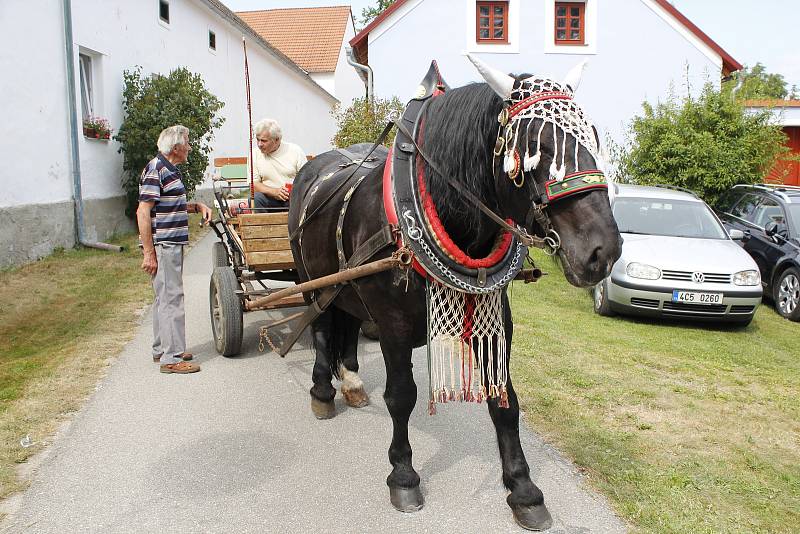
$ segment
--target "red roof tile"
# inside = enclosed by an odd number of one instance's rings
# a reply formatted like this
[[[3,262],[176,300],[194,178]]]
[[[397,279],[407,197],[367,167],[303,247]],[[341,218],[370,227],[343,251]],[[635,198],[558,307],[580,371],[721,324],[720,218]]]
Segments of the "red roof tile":
[[[333,7],[293,8],[240,12],[235,13],[267,41],[307,72],[335,72],[348,21],[351,17],[350,6],[335,6]]]

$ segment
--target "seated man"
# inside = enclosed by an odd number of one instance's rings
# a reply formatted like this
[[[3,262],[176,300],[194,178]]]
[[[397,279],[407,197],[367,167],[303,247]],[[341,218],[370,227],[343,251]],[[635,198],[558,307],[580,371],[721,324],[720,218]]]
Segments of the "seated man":
[[[291,184],[297,173],[307,160],[305,153],[299,146],[292,143],[282,141],[282,130],[276,121],[272,119],[263,119],[254,126],[254,130],[259,151],[255,153],[254,174],[255,208],[288,209],[288,203]]]

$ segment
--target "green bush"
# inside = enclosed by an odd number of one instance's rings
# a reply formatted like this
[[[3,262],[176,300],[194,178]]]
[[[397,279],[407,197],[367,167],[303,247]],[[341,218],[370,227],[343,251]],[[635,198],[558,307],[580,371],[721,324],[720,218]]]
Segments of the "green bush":
[[[372,105],[366,97],[354,99],[351,106],[344,111],[337,105],[332,112],[337,124],[338,130],[331,142],[336,146],[341,148],[360,143],[375,142],[388,121],[391,114],[396,113],[398,117],[402,113],[404,106],[397,97],[387,100],[375,98]],[[391,130],[383,145],[390,146],[394,140],[395,131]]]
[[[622,150],[611,148],[612,163],[616,166],[619,180],[645,185],[668,184],[690,189],[698,193],[710,204],[714,204],[722,192],[739,183],[760,183],[775,163],[777,158],[787,150],[783,145],[785,137],[780,127],[772,123],[770,112],[746,113],[742,104],[707,84],[698,98],[687,97],[680,101],[673,96],[666,101],[655,106],[643,102],[643,115],[633,118],[628,135],[630,146]]]
[[[187,195],[191,196],[198,184],[202,182],[208,163],[208,155],[211,151],[210,143],[213,138],[213,130],[223,125],[224,119],[216,114],[225,104],[207,90],[199,74],[195,74],[182,67],[170,72],[168,76],[142,76],[141,67],[124,72],[123,108],[125,112],[125,118],[114,139],[120,143],[119,152],[123,153],[123,186],[128,200],[126,212],[130,217],[134,214],[138,200],[139,178],[144,167],[158,152],[156,144],[160,132],[169,126],[181,124],[189,129],[191,150],[187,163],[180,166],[187,191]]]

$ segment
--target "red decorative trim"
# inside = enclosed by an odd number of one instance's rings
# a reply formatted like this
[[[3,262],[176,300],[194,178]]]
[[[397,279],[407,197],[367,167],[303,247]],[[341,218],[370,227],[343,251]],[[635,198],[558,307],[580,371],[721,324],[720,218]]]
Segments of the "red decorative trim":
[[[487,257],[480,259],[472,258],[462,251],[452,240],[447,233],[440,220],[434,202],[426,188],[424,166],[421,158],[417,158],[417,179],[420,196],[428,223],[440,246],[453,260],[466,267],[475,269],[492,267],[501,261],[509,249],[512,241],[512,234],[507,231],[503,232],[501,238],[492,251]],[[420,141],[421,143],[424,123],[421,126]],[[505,222],[514,225],[513,220],[509,219]]]
[[[552,196],[548,195],[548,198],[550,201],[558,199],[572,194],[591,189],[607,189],[607,184],[590,184],[585,186],[565,191]],[[547,183],[553,183],[556,180],[552,180]]]
[[[392,166],[393,158],[393,147],[391,147],[385,165],[383,179],[383,198],[384,208],[387,218],[388,223],[392,225],[397,226],[399,222],[396,211],[393,196]],[[425,279],[430,279],[430,276],[424,269],[417,259],[413,257],[412,262],[412,268]],[[398,236],[396,244],[399,249],[403,246],[402,236]]]
[[[538,102],[546,100],[557,99],[569,100],[573,97],[567,93],[559,92],[545,92],[541,93],[537,93],[515,104],[509,108],[509,119],[512,118],[529,107]]]

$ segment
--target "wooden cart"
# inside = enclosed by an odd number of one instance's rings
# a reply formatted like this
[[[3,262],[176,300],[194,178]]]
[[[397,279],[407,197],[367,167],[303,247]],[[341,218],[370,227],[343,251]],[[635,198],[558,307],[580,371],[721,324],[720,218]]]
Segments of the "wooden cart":
[[[271,281],[296,282],[297,276],[288,237],[288,213],[284,211],[254,213],[247,209],[247,198],[242,196],[248,191],[246,158],[217,158],[214,163],[220,172],[214,181],[214,189],[216,215],[210,226],[220,239],[212,245],[212,273],[210,285],[210,310],[213,335],[218,352],[225,356],[234,356],[240,352],[243,334],[243,312],[248,311],[296,307],[305,305],[302,295],[297,294],[288,296],[262,306],[251,306],[254,300],[279,291],[283,287],[271,288],[267,283]]]

